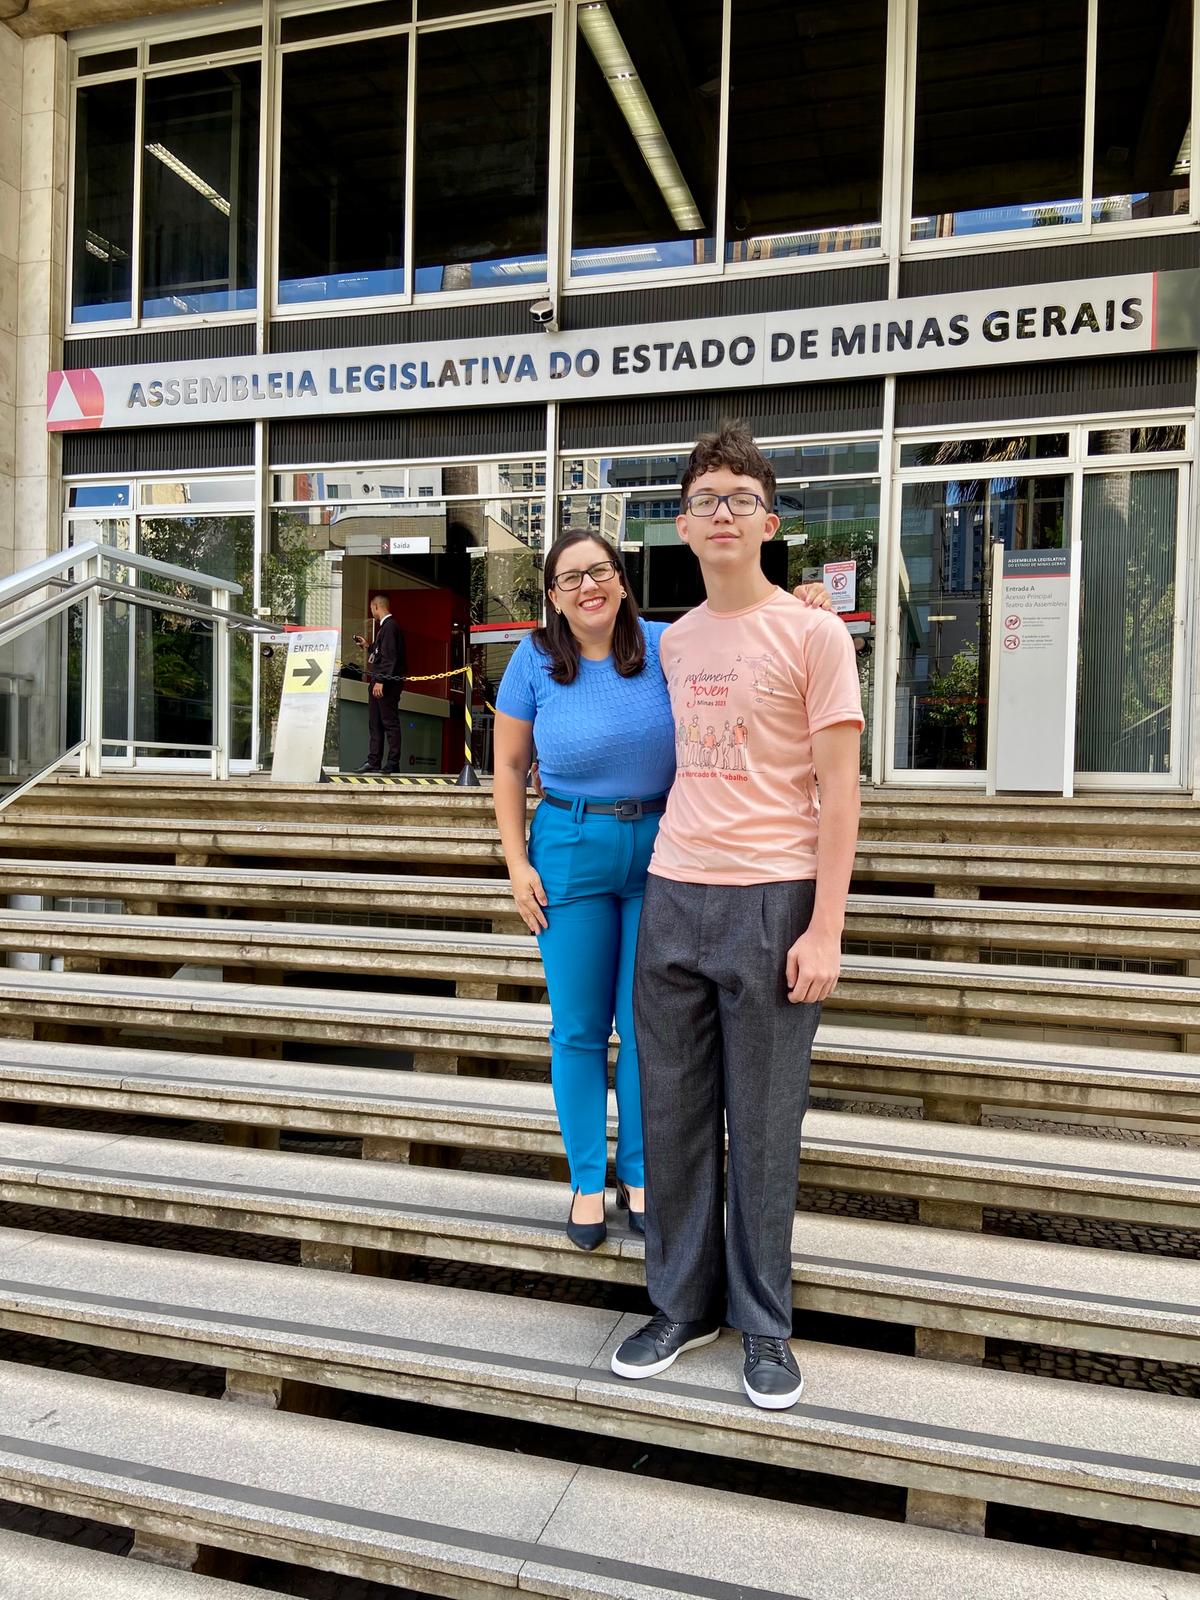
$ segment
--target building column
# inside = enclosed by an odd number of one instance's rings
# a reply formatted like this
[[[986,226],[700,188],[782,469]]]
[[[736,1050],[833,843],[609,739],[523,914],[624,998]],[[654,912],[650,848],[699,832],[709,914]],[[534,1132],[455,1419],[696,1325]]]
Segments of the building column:
[[[6,26],[0,23],[0,575],[12,571],[15,536],[16,420],[18,267],[21,182],[21,122],[23,87],[23,42]]]
[[[63,37],[50,35],[26,40],[23,52],[17,310],[16,426],[13,567],[19,569],[58,549],[61,541],[61,439],[45,429],[46,374],[62,365],[66,282],[66,227],[68,136],[68,51]]]

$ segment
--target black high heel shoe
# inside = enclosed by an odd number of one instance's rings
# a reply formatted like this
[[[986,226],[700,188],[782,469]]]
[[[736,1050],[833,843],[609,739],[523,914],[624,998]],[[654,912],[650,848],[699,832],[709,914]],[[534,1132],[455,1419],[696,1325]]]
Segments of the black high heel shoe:
[[[619,1178],[616,1182],[616,1203],[618,1208],[627,1212],[630,1232],[645,1235],[644,1211],[634,1211],[630,1204],[628,1188]]]
[[[578,1223],[573,1218],[573,1209],[574,1199],[579,1191],[573,1190],[566,1228],[567,1237],[577,1247],[585,1251],[593,1251],[606,1241],[607,1233],[607,1225],[605,1221],[597,1223]]]

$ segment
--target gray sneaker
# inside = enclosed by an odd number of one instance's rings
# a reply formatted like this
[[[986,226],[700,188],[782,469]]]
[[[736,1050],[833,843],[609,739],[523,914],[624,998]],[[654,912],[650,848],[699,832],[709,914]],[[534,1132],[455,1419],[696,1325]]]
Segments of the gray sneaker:
[[[657,1313],[646,1325],[624,1340],[611,1359],[612,1371],[623,1378],[638,1379],[649,1377],[665,1370],[685,1351],[709,1344],[718,1338],[721,1326],[710,1321],[675,1322],[662,1313]]]
[[[803,1379],[787,1339],[778,1337],[743,1334],[743,1344],[745,1355],[743,1382],[747,1394],[755,1405],[769,1409],[786,1409],[798,1402],[803,1390]]]

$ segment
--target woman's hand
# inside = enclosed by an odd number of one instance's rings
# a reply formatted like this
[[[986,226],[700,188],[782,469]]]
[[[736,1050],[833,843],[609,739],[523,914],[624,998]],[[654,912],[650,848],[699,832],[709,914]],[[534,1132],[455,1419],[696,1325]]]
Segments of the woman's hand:
[[[823,583],[816,582],[799,585],[792,591],[794,596],[802,600],[806,604],[815,608],[833,611],[833,605],[829,595]]]
[[[518,911],[532,933],[536,934],[547,928],[548,924],[544,909],[547,905],[547,898],[539,874],[527,861],[511,875],[511,888]]]

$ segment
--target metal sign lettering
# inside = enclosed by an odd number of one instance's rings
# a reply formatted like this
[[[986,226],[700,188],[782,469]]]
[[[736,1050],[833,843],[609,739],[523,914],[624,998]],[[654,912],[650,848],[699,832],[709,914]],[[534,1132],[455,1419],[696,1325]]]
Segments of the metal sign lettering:
[[[858,378],[866,376],[1133,353],[1200,346],[1200,270],[1185,270],[906,299],[498,339],[463,339],[240,358],[146,363],[49,373],[46,427],[52,431],[238,419],[320,417],[339,414],[587,399]]]

